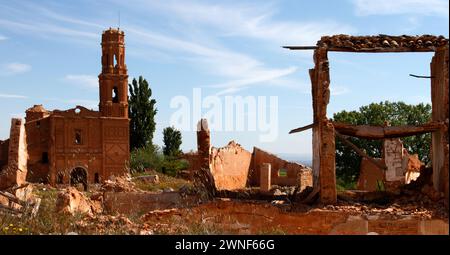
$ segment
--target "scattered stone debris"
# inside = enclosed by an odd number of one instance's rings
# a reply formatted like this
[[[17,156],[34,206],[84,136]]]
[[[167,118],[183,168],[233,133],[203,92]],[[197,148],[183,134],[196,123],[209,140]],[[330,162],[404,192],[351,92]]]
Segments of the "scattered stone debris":
[[[187,208],[153,211],[142,216],[140,220],[155,229],[155,233],[175,234],[180,233],[187,233],[206,234],[210,233],[243,234],[281,233],[294,234],[366,234],[373,232],[380,234],[448,234],[448,218],[439,218],[430,210],[419,208],[408,208],[406,212],[400,204],[393,204],[388,207],[376,207],[369,205],[340,203],[336,205],[332,205],[309,207],[301,204],[293,205],[288,205],[283,201],[275,200],[271,203],[256,201],[247,201],[227,199],[217,199],[192,208]]]
[[[133,178],[133,179],[138,180],[139,180],[145,183],[158,184],[160,183],[159,176],[157,175],[146,175],[144,176],[138,176]]]
[[[121,176],[117,177],[113,176],[110,180],[106,180],[101,187],[101,191],[108,192],[135,192],[139,191],[135,186],[135,184],[130,180],[132,179],[128,176]]]
[[[56,204],[56,212],[67,213],[73,215],[77,214],[75,213],[87,214],[91,215],[95,213],[100,213],[103,211],[101,202],[97,200],[92,200],[84,195],[74,187],[70,187],[59,192],[57,197]]]

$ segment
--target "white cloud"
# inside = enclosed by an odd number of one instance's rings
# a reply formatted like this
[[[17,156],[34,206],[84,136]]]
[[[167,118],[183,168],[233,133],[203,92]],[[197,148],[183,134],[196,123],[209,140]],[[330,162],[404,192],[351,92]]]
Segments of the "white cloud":
[[[0,8],[4,8],[6,13],[11,15],[5,15],[0,18],[0,27],[9,30],[14,33],[25,33],[28,35],[38,36],[50,39],[70,38],[71,40],[78,39],[81,41],[92,40],[98,40],[100,36],[99,34],[99,30],[105,27],[99,24],[65,16],[59,13],[43,7],[42,4],[35,4],[31,2],[17,2],[18,8],[14,8],[4,5],[0,5]]]
[[[127,32],[127,42],[135,48],[157,50],[160,54],[173,56],[178,60],[190,62],[194,66],[220,78],[222,93],[233,93],[251,86],[268,84],[287,88],[296,82],[289,80],[288,76],[297,71],[296,67],[271,66],[247,53],[240,53],[238,50],[223,46],[223,37],[243,37],[255,39],[257,45],[266,42],[273,46],[274,50],[285,44],[314,44],[323,34],[338,33],[350,33],[355,30],[350,26],[329,20],[306,22],[286,21],[275,19],[275,4],[260,3],[254,4],[226,3],[214,4],[191,0],[181,3],[174,1],[142,1],[130,6],[125,4],[121,1],[113,1],[130,13],[147,12],[153,12],[174,20],[164,34],[143,26],[129,25],[133,20],[121,27]],[[10,11],[18,12],[13,17],[22,17],[27,16],[17,14],[35,13],[25,19],[0,19],[0,26],[15,31],[31,32],[48,38],[75,37],[81,41],[99,39],[99,29],[106,27],[101,24],[103,19],[99,19],[95,22],[78,17],[71,17],[35,4],[28,3],[19,8]],[[65,80],[75,84],[91,87],[98,86],[97,77],[86,75],[66,75]],[[184,28],[177,31],[176,27]]]
[[[375,1],[371,0],[351,0],[355,6],[355,10],[356,14],[361,16],[376,15],[387,15],[406,14],[429,15],[435,15],[447,17],[449,16],[449,4],[448,0],[379,0]]]
[[[220,4],[186,0],[181,4],[175,1],[142,1],[138,3],[139,9],[128,6],[124,7],[135,11],[154,12],[168,17],[176,27],[182,28],[177,31],[177,36],[167,36],[150,31],[141,27],[123,26],[128,33],[128,39],[139,38],[135,43],[147,44],[167,51],[184,53],[179,56],[185,60],[192,61],[197,67],[201,68],[214,75],[226,78],[225,82],[211,86],[223,89],[216,94],[235,93],[252,86],[269,84],[290,89],[297,89],[302,86],[287,77],[297,71],[298,67],[273,67],[247,53],[241,53],[221,45],[225,37],[241,37],[255,40],[255,44],[260,45],[264,43],[270,44],[275,52],[281,45],[294,44],[315,44],[324,34],[343,33],[351,33],[355,31],[353,27],[330,20],[325,20],[305,22],[287,21],[275,19],[274,5],[270,3],[245,4],[237,3],[229,4],[221,2]],[[117,4],[123,4],[117,0]]]
[[[82,86],[92,88],[98,88],[98,79],[96,76],[90,75],[73,75],[69,74],[64,77],[65,80],[73,84],[78,86]]]
[[[0,41],[4,41],[8,39],[7,37],[0,35]]]
[[[0,98],[4,98],[17,99],[26,99],[29,97],[21,95],[9,94],[0,94]]]
[[[216,93],[215,92],[215,96],[229,95],[232,94],[236,93],[245,89],[247,88],[245,87],[230,87],[228,88],[227,88]]]
[[[236,52],[221,46],[213,45],[206,45],[199,43],[187,41],[180,39],[159,34],[137,27],[127,27],[128,37],[136,37],[140,38],[139,43],[147,44],[153,47],[158,47],[167,51],[184,53],[184,57],[212,74],[225,77],[228,81],[224,83],[212,85],[210,86],[224,89],[218,93],[222,94],[235,93],[238,87],[242,89],[248,85],[253,84],[260,84],[271,81],[274,81],[280,78],[294,73],[297,69],[296,67],[280,68],[272,68],[268,67],[263,63],[248,55]]]
[[[208,4],[203,2],[193,1],[183,1],[183,5],[176,1],[147,1],[141,6],[147,6],[148,10],[161,10],[166,12],[172,17],[176,17],[183,20],[188,24],[195,23],[196,26],[214,27],[213,31],[219,31],[222,36],[236,36],[247,37],[266,40],[280,44],[278,45],[295,44],[315,44],[323,34],[350,33],[356,32],[352,26],[329,20],[299,22],[295,21],[280,21],[274,19],[275,12],[275,8],[272,3],[242,4],[237,3],[229,4]]]
[[[0,67],[0,75],[6,76],[8,75],[12,75],[21,74],[27,72],[31,70],[31,66],[30,65],[21,63],[14,62],[12,63],[5,64]]]
[[[60,36],[75,37],[83,39],[98,39],[99,35],[93,32],[89,32],[71,28],[64,27],[62,26],[49,23],[37,22],[38,21],[20,22],[3,19],[0,19],[0,26],[15,32],[33,32],[39,36]]]
[[[212,85],[211,86],[211,87],[220,88],[236,88],[254,84],[256,83],[260,83],[274,80],[281,77],[289,75],[295,72],[298,69],[295,67],[289,67],[291,68],[282,69],[262,70],[254,71],[259,73],[255,73],[249,77],[242,79],[220,84]]]

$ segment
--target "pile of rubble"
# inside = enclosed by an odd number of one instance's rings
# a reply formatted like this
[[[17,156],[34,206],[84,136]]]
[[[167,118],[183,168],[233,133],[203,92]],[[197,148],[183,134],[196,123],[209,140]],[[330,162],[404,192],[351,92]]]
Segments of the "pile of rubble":
[[[402,198],[391,204],[385,206],[374,204],[369,204],[355,203],[343,201],[339,201],[337,205],[329,205],[313,209],[313,210],[334,211],[343,212],[351,214],[368,216],[379,215],[387,217],[392,219],[404,216],[414,216],[423,219],[431,219],[435,218],[444,219],[449,217],[443,202],[428,204],[425,202],[412,202],[406,198]]]
[[[337,196],[340,198],[336,206],[330,205],[326,206],[321,209],[351,212],[368,215],[380,214],[395,217],[409,215],[427,219],[436,218],[448,218],[448,211],[445,206],[445,197],[443,193],[435,190],[432,184],[432,168],[422,168],[420,174],[419,178],[412,182],[399,188],[394,192],[364,192],[348,191],[342,192]]]
[[[119,177],[113,177],[109,180],[104,181],[99,190],[100,191],[95,192],[89,197],[87,197],[81,192],[74,187],[70,187],[63,189],[58,192],[56,203],[56,212],[67,213],[73,215],[77,213],[86,214],[91,216],[102,213],[103,211],[104,192],[137,192],[141,190],[137,189],[129,176],[121,176]]]
[[[77,213],[92,215],[100,213],[103,211],[102,198],[102,193],[96,193],[91,196],[91,198],[88,198],[82,193],[73,187],[67,187],[69,188],[60,191],[57,196],[56,205],[56,211],[61,213],[65,213],[73,215]]]
[[[140,190],[135,187],[135,185],[132,181],[131,177],[128,175],[124,175],[126,176],[121,176],[117,177],[113,176],[110,180],[106,180],[101,187],[101,191],[106,192],[136,192]]]
[[[356,51],[360,50],[378,48],[399,48],[401,47],[411,49],[430,49],[448,44],[448,39],[442,36],[425,35],[421,36],[410,36],[406,35],[398,36],[381,35],[375,36],[361,36],[339,35],[332,36],[323,36],[317,45],[318,47],[333,48],[344,48],[351,49]]]

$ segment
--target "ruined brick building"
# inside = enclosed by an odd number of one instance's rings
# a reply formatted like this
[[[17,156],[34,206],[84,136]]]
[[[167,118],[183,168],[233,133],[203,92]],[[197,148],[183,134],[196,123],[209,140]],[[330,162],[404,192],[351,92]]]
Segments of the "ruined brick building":
[[[253,148],[253,152],[247,151],[239,144],[234,141],[230,141],[226,146],[218,148],[211,146],[211,136],[206,119],[202,119],[198,122],[197,131],[197,152],[188,153],[183,156],[189,163],[189,167],[188,172],[191,178],[195,173],[201,169],[206,169],[210,172],[217,190],[241,190],[250,187],[260,187],[265,186],[261,190],[269,191],[273,185],[282,186],[297,186],[302,190],[309,186],[312,186],[312,170],[308,167],[299,163],[286,161],[273,154],[267,152],[256,147]]]
[[[432,153],[432,180],[435,191],[444,193],[446,205],[448,209],[449,189],[449,138],[448,134],[449,112],[449,40],[443,36],[424,35],[420,36],[391,36],[387,35],[365,36],[336,35],[332,36],[324,36],[318,41],[316,46],[284,46],[291,50],[314,50],[314,68],[309,71],[312,87],[313,117],[314,121],[312,124],[292,130],[290,133],[300,132],[309,129],[313,130],[313,155],[314,193],[319,194],[320,201],[327,204],[333,204],[337,203],[335,153],[335,138],[339,139],[376,165],[380,163],[368,156],[347,140],[347,136],[373,140],[380,139],[398,138],[427,133],[432,133],[431,149]],[[352,125],[334,122],[327,117],[327,109],[330,99],[330,63],[328,57],[328,52],[373,53],[430,52],[434,53],[430,65],[430,77],[432,110],[432,116],[431,121],[412,126],[398,126],[394,127],[386,126]],[[387,176],[396,179],[395,170]]]
[[[81,106],[63,111],[58,110],[48,111],[41,105],[36,105],[26,110],[26,121],[25,125],[28,154],[28,171],[27,180],[31,182],[41,182],[53,184],[68,184],[83,183],[86,189],[87,183],[97,183],[110,176],[123,174],[126,170],[126,163],[129,159],[129,130],[128,107],[128,96],[127,92],[128,80],[127,68],[125,64],[124,32],[118,29],[110,29],[102,33],[102,70],[99,76],[99,92],[100,96],[99,111],[93,111]],[[6,148],[7,140],[4,147]]]

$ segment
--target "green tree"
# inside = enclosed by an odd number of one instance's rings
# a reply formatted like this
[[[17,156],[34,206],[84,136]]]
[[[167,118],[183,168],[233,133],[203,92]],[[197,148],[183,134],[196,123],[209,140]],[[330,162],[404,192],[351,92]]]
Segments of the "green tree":
[[[182,139],[181,132],[177,130],[173,127],[168,127],[163,130],[163,140],[164,144],[163,151],[164,155],[171,157],[177,156],[181,153],[180,146],[182,143]]]
[[[402,102],[386,102],[374,103],[359,108],[359,111],[342,111],[334,114],[333,119],[334,121],[357,125],[384,125],[385,120],[389,122],[391,126],[408,125],[418,125],[430,121],[431,117],[431,106],[428,104],[409,105]],[[344,144],[338,139],[336,139],[336,174],[339,179],[348,184],[357,180],[359,173],[361,158],[358,154]],[[426,164],[430,163],[430,155],[431,133],[401,138],[406,149],[413,154],[417,153],[422,161]],[[369,156],[379,158],[382,153],[382,140],[369,140],[350,137],[349,140],[360,148],[364,150]]]
[[[155,120],[154,119],[158,109],[155,107],[156,101],[155,99],[151,99],[152,92],[147,81],[141,76],[139,76],[139,82],[134,78],[131,85],[129,83],[129,93],[130,91],[129,101],[130,134],[130,148],[131,150],[148,146],[153,145],[152,141],[156,126]]]

